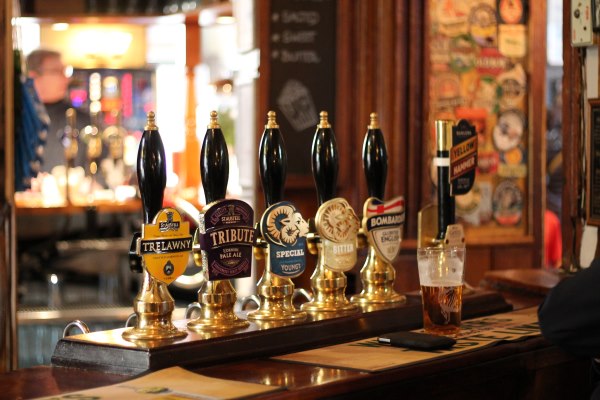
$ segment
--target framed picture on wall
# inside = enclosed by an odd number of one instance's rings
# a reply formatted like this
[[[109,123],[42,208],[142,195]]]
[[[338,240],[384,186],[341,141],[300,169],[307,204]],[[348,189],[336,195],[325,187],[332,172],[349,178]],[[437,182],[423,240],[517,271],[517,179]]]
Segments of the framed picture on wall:
[[[507,240],[516,243],[531,239],[537,227],[532,216],[540,212],[534,205],[540,192],[530,190],[532,184],[538,185],[536,159],[531,156],[541,150],[542,132],[538,110],[530,106],[530,98],[538,93],[534,89],[539,69],[531,60],[540,55],[538,47],[528,45],[532,32],[528,24],[533,8],[528,7],[531,1],[498,0],[494,2],[482,1],[431,1],[428,13],[428,69],[427,84],[429,88],[426,131],[428,142],[425,148],[427,163],[435,157],[435,139],[431,134],[434,121],[439,119],[459,121],[463,119],[476,127],[478,142],[477,178],[471,191],[455,198],[457,222],[464,226],[467,241],[479,241],[488,244]],[[463,29],[455,23],[469,15],[470,26]]]
[[[587,225],[600,226],[600,99],[597,98],[588,100],[587,141],[587,188],[586,192],[587,214]]]
[[[592,23],[593,31],[597,32],[600,31],[600,0],[592,0]]]

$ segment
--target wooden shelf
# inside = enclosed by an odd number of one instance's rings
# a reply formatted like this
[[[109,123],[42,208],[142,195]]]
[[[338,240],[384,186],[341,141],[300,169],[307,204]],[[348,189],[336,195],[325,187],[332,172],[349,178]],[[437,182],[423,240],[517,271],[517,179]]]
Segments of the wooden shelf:
[[[48,215],[65,215],[82,214],[89,210],[92,210],[100,214],[120,213],[121,214],[137,212],[141,210],[141,200],[137,199],[133,199],[121,202],[101,201],[87,204],[73,204],[50,207],[46,207],[34,205],[17,204],[16,211],[16,216],[27,215],[43,216]]]
[[[74,12],[48,12],[29,14],[23,14],[21,18],[34,23],[55,23],[59,22],[76,23],[138,24],[143,25],[166,24],[176,24],[192,21],[204,21],[202,25],[209,25],[213,24],[218,16],[232,14],[232,5],[230,1],[220,1],[205,5],[188,12],[180,12],[172,14],[151,14],[139,13],[135,14],[117,13],[82,13],[79,8]]]
[[[20,17],[29,22],[41,24],[48,24],[61,22],[85,24],[89,23],[126,24],[137,24],[141,25],[162,24],[171,24],[184,23],[186,16],[183,14],[162,15],[158,14],[154,15],[150,14],[126,15],[104,14],[57,14],[55,15],[24,15]]]

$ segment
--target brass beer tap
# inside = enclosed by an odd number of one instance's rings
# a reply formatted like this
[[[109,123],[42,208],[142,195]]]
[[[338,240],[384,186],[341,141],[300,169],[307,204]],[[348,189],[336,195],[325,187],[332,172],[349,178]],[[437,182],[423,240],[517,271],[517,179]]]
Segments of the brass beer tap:
[[[308,232],[308,225],[293,204],[283,200],[287,163],[287,156],[283,139],[276,121],[275,111],[269,111],[267,123],[259,146],[259,170],[267,207],[259,224],[259,235],[254,251],[256,259],[265,259],[265,267],[263,275],[258,284],[259,308],[249,313],[248,318],[252,320],[267,321],[301,320],[306,318],[306,312],[295,309],[292,301],[294,293],[294,284],[291,279],[300,275],[305,270],[305,251],[306,241],[305,237]]]
[[[309,251],[318,256],[317,264],[311,278],[311,288],[313,292],[313,299],[302,305],[302,309],[310,313],[335,313],[344,314],[358,312],[357,305],[349,302],[345,295],[347,280],[344,272],[353,268],[356,263],[357,235],[360,223],[353,209],[344,198],[335,198],[338,169],[338,158],[335,135],[328,120],[327,112],[322,110],[312,146],[312,169],[320,205],[310,232],[307,239]]]
[[[392,263],[399,253],[402,239],[402,229],[404,221],[404,199],[400,196],[384,203],[384,199],[388,159],[384,137],[379,127],[377,113],[371,113],[370,121],[363,145],[363,165],[367,183],[369,197],[365,202],[363,210],[362,228],[359,235],[367,241],[368,255],[360,272],[363,289],[361,293],[353,296],[350,301],[363,305],[402,303],[406,301],[406,297],[397,293],[394,289],[395,271]]]
[[[136,249],[135,253],[142,259],[141,265],[143,276],[142,285],[134,301],[134,309],[137,319],[136,326],[123,331],[123,338],[134,342],[184,338],[188,333],[176,328],[172,322],[172,313],[175,307],[174,301],[166,286],[184,272],[191,247],[191,238],[188,231],[188,223],[182,221],[181,217],[175,209],[169,208],[161,209],[166,185],[166,162],[163,144],[155,122],[155,114],[151,110],[148,114],[147,122],[140,143],[138,152],[137,173],[141,196],[144,226],[141,237],[136,235],[132,246]],[[158,253],[156,249],[160,246],[162,250]]]
[[[87,125],[83,130],[83,138],[87,145],[86,152],[88,163],[88,167],[91,179],[90,191],[89,196],[93,199],[94,192],[94,187],[96,183],[100,160],[103,148],[102,141],[102,137],[98,127],[98,113],[93,111],[90,115],[90,125]]]
[[[200,155],[200,172],[207,204],[200,213],[200,223],[194,239],[194,259],[197,265],[203,268],[205,280],[197,295],[200,306],[200,317],[188,321],[188,328],[195,331],[203,331],[230,330],[243,328],[249,325],[248,321],[239,318],[233,311],[238,296],[230,279],[250,276],[251,272],[252,246],[255,240],[255,231],[252,225],[254,216],[252,208],[241,200],[225,199],[229,173],[229,160],[227,146],[223,133],[217,119],[217,111],[212,111]]]
[[[65,194],[65,199],[67,204],[71,203],[71,197],[69,179],[70,169],[75,167],[75,162],[79,149],[78,139],[79,133],[76,127],[76,113],[74,108],[68,108],[65,113],[66,121],[66,125],[64,131],[64,135],[63,144],[65,145],[64,152],[66,163],[65,167],[66,181],[65,185],[66,189]]]

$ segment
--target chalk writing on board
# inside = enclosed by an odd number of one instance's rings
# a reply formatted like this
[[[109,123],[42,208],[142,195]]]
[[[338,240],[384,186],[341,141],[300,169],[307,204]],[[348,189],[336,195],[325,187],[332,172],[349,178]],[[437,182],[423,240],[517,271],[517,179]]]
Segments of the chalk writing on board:
[[[292,175],[311,175],[311,144],[319,117],[319,112],[323,110],[329,112],[329,120],[335,125],[336,47],[336,30],[337,0],[294,0],[292,1],[270,1],[269,41],[270,47],[268,57],[270,62],[268,103],[270,108],[277,112],[280,128],[288,149],[294,149],[294,155],[288,158],[288,173]]]

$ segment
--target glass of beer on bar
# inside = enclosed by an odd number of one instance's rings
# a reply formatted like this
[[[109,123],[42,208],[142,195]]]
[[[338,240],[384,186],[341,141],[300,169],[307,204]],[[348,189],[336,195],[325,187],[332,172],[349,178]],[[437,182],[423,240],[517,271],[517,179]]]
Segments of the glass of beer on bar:
[[[422,297],[424,331],[432,334],[454,336],[459,332],[461,320],[463,284],[464,278],[465,247],[433,247],[421,248],[417,249],[417,255],[420,285]]]

